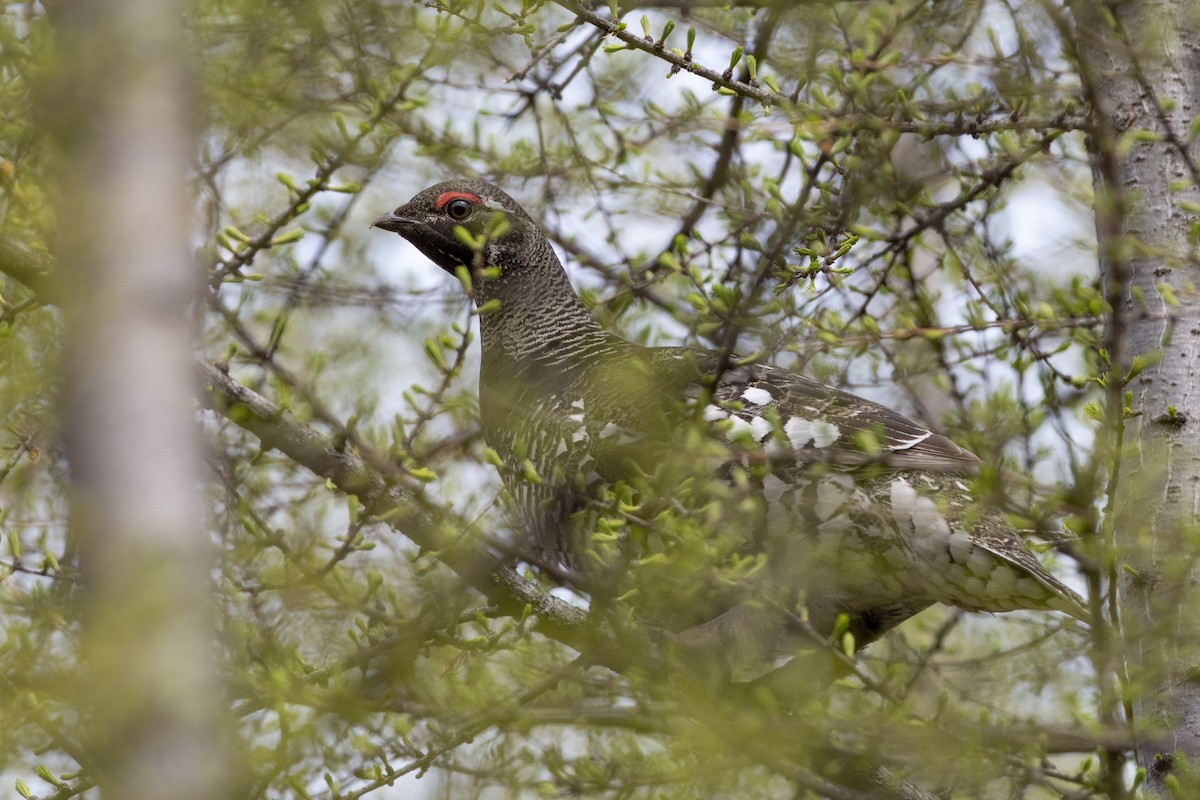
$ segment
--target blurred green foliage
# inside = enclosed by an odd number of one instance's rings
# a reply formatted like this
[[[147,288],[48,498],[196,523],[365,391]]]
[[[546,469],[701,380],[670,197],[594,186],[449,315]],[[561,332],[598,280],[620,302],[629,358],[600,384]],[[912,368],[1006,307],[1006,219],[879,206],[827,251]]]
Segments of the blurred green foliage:
[[[564,254],[574,282],[604,324],[639,342],[730,346],[876,398],[927,420],[984,457],[980,492],[1003,499],[1026,528],[1046,535],[1067,512],[1083,537],[1094,533],[1097,493],[1085,401],[1094,400],[1105,302],[1098,286],[1079,88],[1056,31],[1037,6],[971,0],[925,3],[756,3],[646,10],[643,50],[555,3],[538,1],[208,0],[189,14],[199,146],[194,163],[196,265],[208,288],[196,302],[203,354],[228,363],[234,376],[341,443],[382,454],[425,483],[423,501],[438,509],[447,532],[524,559],[528,578],[551,588],[558,580],[528,552],[478,433],[472,317],[458,285],[394,238],[366,230],[370,220],[438,179],[481,175],[518,197]],[[219,556],[212,582],[221,610],[219,641],[254,797],[864,797],[863,771],[883,765],[898,777],[963,798],[1089,796],[1097,768],[1073,755],[1098,716],[1086,634],[1054,614],[979,618],[935,607],[864,652],[856,672],[790,714],[679,675],[611,671],[489,606],[429,550],[419,550],[374,513],[226,419],[202,413],[210,448],[211,535]],[[88,711],[74,704],[78,569],[63,506],[67,473],[53,415],[59,330],[55,308],[21,281],[0,276],[0,776],[42,797],[94,796],[75,728]],[[55,25],[35,3],[6,3],[0,16],[0,238],[41,253],[63,224],[47,213],[46,159],[30,94]],[[668,599],[696,592],[695,572],[681,567],[701,546],[672,565],[646,564],[639,591]],[[673,52],[726,77],[717,85],[657,57]],[[682,518],[672,533],[703,543],[695,518]],[[643,10],[633,9],[620,32],[642,39]]]

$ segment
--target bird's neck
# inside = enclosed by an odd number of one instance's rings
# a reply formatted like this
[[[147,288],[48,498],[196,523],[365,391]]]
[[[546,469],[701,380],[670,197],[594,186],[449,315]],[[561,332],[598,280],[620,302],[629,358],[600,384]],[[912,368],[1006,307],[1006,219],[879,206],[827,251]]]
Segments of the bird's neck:
[[[511,268],[500,278],[480,282],[476,288],[475,301],[481,307],[493,300],[499,300],[499,307],[480,315],[480,325],[484,369],[518,372],[545,371],[558,372],[570,370],[593,357],[621,347],[627,343],[603,329],[579,300],[561,267],[556,262],[552,265]]]

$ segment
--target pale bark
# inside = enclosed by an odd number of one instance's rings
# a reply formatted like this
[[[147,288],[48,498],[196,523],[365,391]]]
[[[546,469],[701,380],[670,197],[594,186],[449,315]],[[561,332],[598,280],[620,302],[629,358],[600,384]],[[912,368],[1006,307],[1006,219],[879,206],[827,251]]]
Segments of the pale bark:
[[[1200,684],[1193,678],[1200,662],[1200,592],[1196,587],[1197,511],[1200,507],[1200,368],[1200,271],[1193,229],[1200,192],[1195,146],[1188,131],[1200,109],[1200,6],[1191,0],[1150,0],[1101,6],[1081,1],[1073,6],[1082,77],[1095,114],[1091,140],[1096,179],[1098,233],[1113,312],[1109,346],[1119,371],[1125,372],[1137,356],[1150,359],[1147,368],[1126,386],[1116,385],[1109,395],[1110,406],[1123,402],[1124,389],[1132,392],[1132,417],[1124,421],[1124,441],[1111,462],[1118,465],[1114,537],[1123,574],[1126,651],[1143,742],[1138,754],[1152,786],[1161,788],[1173,765],[1172,752],[1200,759]],[[1136,130],[1153,131],[1158,141],[1140,141],[1127,149]]]
[[[99,782],[103,796],[125,800],[165,798],[209,800],[230,794],[237,767],[224,744],[226,700],[218,680],[210,576],[212,560],[200,494],[202,451],[194,416],[197,388],[192,365],[193,338],[189,310],[199,291],[189,253],[190,217],[187,178],[192,149],[183,2],[111,1],[52,5],[55,51],[39,110],[58,148],[57,214],[59,271],[50,280],[63,309],[66,335],[61,409],[72,485],[71,533],[78,545],[84,584],[82,670],[75,690],[86,720],[84,769]]]

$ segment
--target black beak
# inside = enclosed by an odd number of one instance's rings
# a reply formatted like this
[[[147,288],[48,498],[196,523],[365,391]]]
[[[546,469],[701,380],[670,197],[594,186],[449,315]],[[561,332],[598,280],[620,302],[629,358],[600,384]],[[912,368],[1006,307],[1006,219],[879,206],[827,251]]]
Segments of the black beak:
[[[384,213],[379,216],[372,222],[371,227],[377,227],[387,231],[400,233],[407,227],[418,224],[413,220],[398,216],[394,211]]]

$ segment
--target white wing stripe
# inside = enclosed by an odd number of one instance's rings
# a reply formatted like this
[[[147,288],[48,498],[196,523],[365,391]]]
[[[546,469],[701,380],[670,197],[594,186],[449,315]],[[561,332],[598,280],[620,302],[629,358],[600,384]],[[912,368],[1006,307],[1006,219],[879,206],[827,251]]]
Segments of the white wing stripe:
[[[934,434],[930,431],[926,431],[921,434],[910,439],[896,442],[891,445],[889,449],[896,451],[911,449],[930,438]]]

